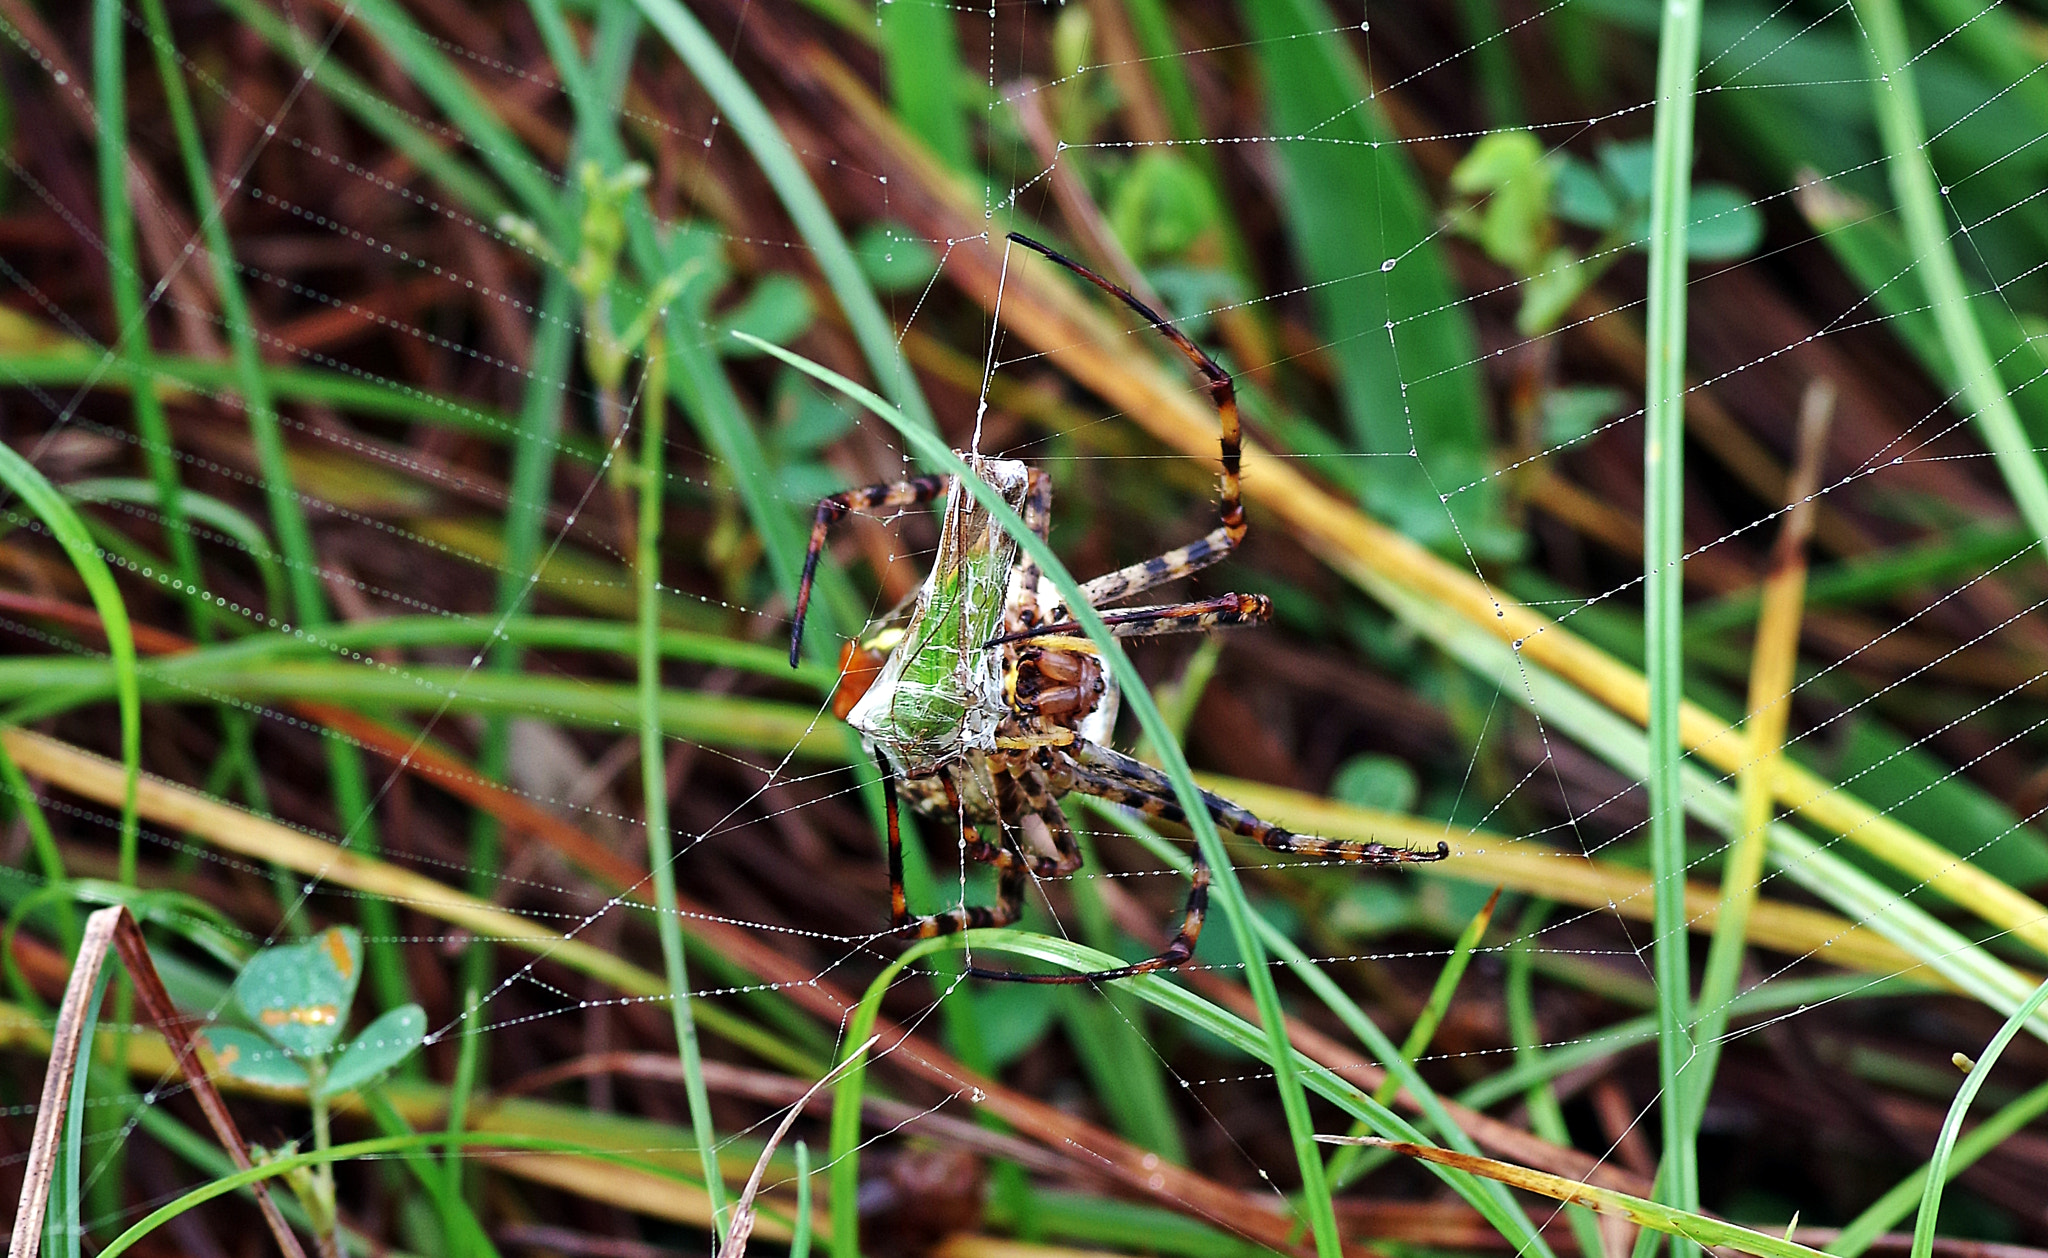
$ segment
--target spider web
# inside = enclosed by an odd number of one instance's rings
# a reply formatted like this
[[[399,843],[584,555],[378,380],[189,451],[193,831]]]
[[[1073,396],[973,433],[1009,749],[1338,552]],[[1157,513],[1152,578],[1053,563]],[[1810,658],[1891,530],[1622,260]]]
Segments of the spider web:
[[[127,54],[129,239],[109,234],[92,167],[100,117],[89,26],[4,4],[15,118],[5,202],[7,440],[77,501],[145,636],[145,770],[333,845],[334,861],[300,868],[146,817],[143,881],[192,892],[163,933],[194,1011],[232,1017],[223,967],[194,944],[204,901],[249,949],[340,920],[363,928],[372,970],[357,1012],[419,999],[432,1030],[407,1086],[445,1085],[472,1040],[489,1080],[633,1116],[631,1153],[688,1172],[696,1154],[674,1079],[633,727],[632,612],[633,467],[650,404],[643,372],[597,383],[582,346],[636,316],[662,274],[687,278],[654,342],[683,390],[666,405],[663,614],[676,634],[664,720],[676,879],[722,1150],[751,1161],[804,1071],[847,1047],[854,1000],[893,957],[874,783],[849,773],[821,649],[798,682],[773,674],[810,510],[821,494],[915,471],[886,424],[735,344],[744,329],[874,383],[961,448],[1030,461],[1055,477],[1054,547],[1081,578],[1178,546],[1213,526],[1214,411],[1156,335],[1041,261],[1003,248],[1005,227],[1046,235],[1169,315],[1235,373],[1252,435],[1246,548],[1179,589],[1272,593],[1274,627],[1133,649],[1220,791],[1277,822],[1455,845],[1455,859],[1416,875],[1323,866],[1232,846],[1254,904],[1365,1017],[1402,1034],[1494,886],[1508,890],[1420,1067],[1434,1085],[1527,1128],[1509,1067],[1563,1059],[1550,1137],[1647,1186],[1664,1097],[1639,1017],[1676,997],[1656,981],[1647,756],[1635,709],[1644,642],[1642,338],[1656,5],[1577,2],[1416,13],[1306,4],[1167,14],[1155,6],[711,7],[702,20],[768,114],[709,96],[654,28],[640,30],[616,117],[663,232],[631,242],[618,309],[599,316],[570,291],[581,163],[624,164],[583,130],[604,60],[564,71],[550,19],[507,8],[482,29],[441,5],[177,13],[164,49],[146,5],[113,5]],[[1844,5],[1710,5],[1702,43],[1685,397],[1686,730],[1683,924],[1697,981],[1738,811],[1758,588],[1795,516],[1812,568],[1784,744],[1812,789],[1781,788],[1734,1012],[1688,1048],[1718,1078],[1700,1138],[1706,1206],[1751,1221],[1843,1223],[1927,1154],[1951,1050],[1975,1053],[2032,984],[2043,860],[2038,541],[2007,492],[2042,404],[2039,24],[2008,7],[1926,5],[1905,28],[1926,120],[1905,150],[1934,174],[1937,249],[1897,207],[1877,19]],[[885,1227],[913,1237],[979,1184],[935,1147],[993,1157],[988,1230],[1028,1234],[1021,1164],[1043,1185],[1133,1194],[1247,1243],[1285,1244],[1299,1172],[1259,1060],[1110,986],[1066,992],[976,984],[938,953],[893,980],[872,1076],[888,1088],[857,1145]],[[49,695],[103,682],[106,654],[45,525],[9,497],[7,607],[14,717],[83,747],[113,749],[103,711]],[[1139,959],[1178,921],[1185,840],[1068,797],[1090,864],[1069,883],[1033,886],[1025,926]],[[849,640],[917,588],[937,534],[923,509],[849,523],[828,552],[813,644]],[[110,870],[119,805],[30,770],[71,872]],[[1966,1231],[2038,1241],[2026,1148],[1996,1154],[1968,1179]],[[1375,1059],[1329,997],[1276,969],[1318,1072],[1373,1087]],[[994,882],[928,820],[910,855],[914,911],[991,902]],[[875,325],[834,300],[847,262],[782,178],[797,169],[853,241],[901,367],[876,369]],[[86,1144],[89,1179],[119,1178],[124,1137],[182,1089],[141,1075]],[[197,106],[210,193],[193,197],[153,58],[166,51]],[[1216,921],[1178,984],[1241,1012],[1245,962]],[[971,80],[937,93],[889,45],[938,13]],[[1960,370],[1935,276],[1945,255],[1960,268],[1990,372]],[[10,910],[45,883],[25,820],[8,831]],[[448,916],[466,896],[552,936],[528,947]],[[120,1228],[195,1172],[143,1175],[94,1229]],[[407,896],[351,879],[343,850],[421,878]],[[1365,1195],[1447,1201],[1421,1173],[1380,1170]],[[1983,431],[2010,409],[2023,447],[1994,464]],[[233,368],[240,347],[269,364],[267,404]],[[303,1109],[275,1108],[271,1141],[311,1139]],[[653,986],[592,970],[585,951],[616,955]],[[153,433],[134,400],[147,380],[169,420]],[[150,477],[173,477],[195,496],[168,512]],[[516,1154],[464,1155],[532,1183]],[[1565,1218],[1533,1210],[1548,1243],[1569,1244]],[[290,458],[263,450],[267,406]],[[1966,867],[2003,886],[1956,889]]]

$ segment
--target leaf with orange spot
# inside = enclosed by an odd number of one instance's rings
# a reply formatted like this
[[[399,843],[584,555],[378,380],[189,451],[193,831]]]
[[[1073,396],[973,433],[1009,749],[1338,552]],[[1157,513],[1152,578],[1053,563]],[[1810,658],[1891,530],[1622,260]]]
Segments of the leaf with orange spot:
[[[285,1088],[303,1088],[309,1083],[309,1076],[303,1065],[278,1045],[252,1031],[234,1027],[213,1026],[201,1032],[199,1038],[213,1055],[219,1071],[241,1080],[262,1086]]]
[[[342,1030],[360,977],[362,948],[359,934],[350,927],[332,927],[308,941],[267,948],[248,961],[234,987],[240,1007],[273,1043],[299,1058],[325,1054],[334,1046]]]

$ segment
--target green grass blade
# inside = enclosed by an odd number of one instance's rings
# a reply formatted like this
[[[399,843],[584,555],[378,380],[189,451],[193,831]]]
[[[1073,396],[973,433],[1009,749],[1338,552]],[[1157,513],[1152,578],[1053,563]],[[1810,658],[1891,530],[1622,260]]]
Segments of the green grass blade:
[[[2044,981],[2006,1021],[1973,1063],[1946,1116],[1929,1163],[1912,1242],[1911,1258],[1931,1258],[1941,1197],[1949,1176],[1948,1169],[1961,1129],[1961,1124],[1970,1104],[2005,1048],[2048,997],[2048,981]]]
[[[1460,934],[1418,1018],[1399,1049],[1398,1057],[1412,1069],[1439,1028],[1476,947],[1490,924],[1500,893],[1498,887],[1479,913],[1475,915]],[[1329,1182],[1341,1189],[1359,1173],[1359,1163],[1365,1155],[1364,1145],[1340,1145],[1329,1162]],[[1378,1104],[1389,1105],[1402,1088],[1401,1076],[1390,1071],[1372,1097]],[[1352,1135],[1366,1134],[1361,1130],[1354,1129]]]
[[[642,443],[638,486],[639,509],[635,577],[639,592],[638,645],[636,669],[643,819],[655,892],[656,922],[670,993],[668,1003],[682,1069],[692,1128],[696,1139],[714,1220],[714,1238],[724,1238],[729,1220],[723,1181],[719,1170],[694,1012],[695,999],[688,978],[687,954],[680,922],[668,804],[666,740],[662,722],[661,655],[659,649],[661,534],[664,507],[666,418],[665,360],[657,354],[645,360],[644,394],[639,416]]]
[[[129,156],[121,5],[107,0],[94,0],[94,94],[98,120],[98,166],[100,194],[118,340],[106,353],[146,361],[151,353],[127,175]],[[200,558],[186,519],[185,499],[169,423],[157,390],[145,386],[133,392],[132,403],[139,443],[157,493],[167,549],[183,585],[193,631],[203,635],[212,618],[201,597]],[[152,35],[165,42],[156,20],[161,16],[161,0],[145,0],[145,13],[150,16]],[[169,54],[158,51],[159,68]]]
[[[1930,1167],[1923,1165],[1851,1220],[1824,1249],[1838,1258],[1856,1258],[1909,1214],[1924,1199]],[[2011,1102],[1954,1143],[1944,1169],[1951,1179],[2048,1111],[2048,1083],[2042,1083]]]
[[[1933,303],[1935,320],[1955,374],[1948,384],[1967,401],[2021,514],[2044,548],[2048,550],[2048,478],[1999,375],[1967,295],[1931,167],[1904,17],[1898,0],[1868,0],[1855,9],[1867,36],[1874,107],[1886,153],[1889,174],[1917,271]]]
[[[154,508],[163,514],[167,530],[184,533],[188,538],[191,523],[214,529],[240,547],[255,562],[264,588],[266,607],[275,612],[281,605],[285,572],[260,525],[246,514],[218,498],[192,490],[173,488],[171,494],[180,502],[175,512],[168,506],[162,479],[146,481],[130,478],[100,478],[67,482],[62,489],[75,502],[125,502]],[[185,577],[181,566],[178,572],[195,594],[201,589],[196,575]]]
[[[484,1037],[478,1028],[480,1011],[479,986],[471,985],[466,989],[463,1018],[465,1028],[460,1034],[455,1072],[449,1088],[444,1127],[453,1137],[467,1130],[470,1104],[481,1063],[481,1042]],[[459,1146],[451,1144],[445,1151],[438,1172],[442,1198],[451,1203],[464,1202],[463,1163],[459,1156]]]
[[[946,4],[894,3],[877,6],[876,21],[880,28],[883,68],[891,102],[898,118],[952,169],[966,171],[972,156],[971,139],[961,101],[963,69],[960,63],[955,8]]]
[[[1506,960],[1505,991],[1506,1020],[1518,1063],[1542,1067],[1546,1055],[1533,1001],[1532,944],[1549,912],[1547,901],[1531,903],[1520,922]],[[1575,1147],[1550,1077],[1535,1080],[1522,1092],[1531,1130],[1543,1138],[1565,1148]],[[1565,1218],[1583,1256],[1604,1252],[1596,1220],[1581,1207],[1566,1206]]]
[[[36,468],[6,444],[0,442],[0,484],[17,496],[63,549],[88,590],[108,642],[112,689],[118,705],[125,779],[120,826],[120,868],[123,882],[133,884],[136,870],[138,825],[136,795],[140,769],[140,681],[132,629],[120,592],[83,522],[65,499]]]
[[[1318,336],[1329,348],[1354,453],[1412,457],[1363,458],[1364,505],[1404,533],[1429,545],[1458,550],[1461,536],[1481,555],[1512,545],[1499,518],[1499,493],[1482,484],[1493,459],[1478,376],[1476,336],[1436,246],[1433,211],[1391,130],[1382,119],[1371,84],[1348,44],[1345,27],[1321,0],[1247,0],[1240,8],[1268,86],[1272,150],[1288,191],[1278,208],[1318,315]],[[1440,493],[1467,486],[1455,527]]]
[[[1451,1001],[1477,947],[1490,925],[1501,890],[1497,889],[1459,935],[1423,1009],[1401,1047],[1400,1058],[1412,1065],[1420,1059],[1448,1011]],[[1384,1105],[1390,1102],[1399,1084],[1391,1077],[1375,1094],[1375,1099]]]
[[[809,1258],[813,1224],[811,1170],[809,1148],[805,1141],[797,1140],[794,1147],[796,1190],[796,1209],[788,1254],[790,1258]]]
[[[1659,1199],[1682,1210],[1697,1210],[1699,1176],[1682,1075],[1692,1058],[1689,945],[1684,898],[1686,813],[1680,775],[1685,756],[1679,729],[1683,697],[1683,469],[1687,294],[1687,245],[1701,13],[1699,0],[1670,0],[1662,8],[1653,144],[1646,366],[1644,545],[1647,677],[1650,689],[1648,748],[1649,843],[1655,890],[1652,966],[1658,994],[1660,1128],[1663,1138]]]
[[[633,0],[637,7],[666,39],[714,101],[774,189],[836,297],[881,389],[924,434],[937,433],[936,424],[912,371],[897,350],[896,335],[835,219],[764,105],[692,13],[675,0]]]

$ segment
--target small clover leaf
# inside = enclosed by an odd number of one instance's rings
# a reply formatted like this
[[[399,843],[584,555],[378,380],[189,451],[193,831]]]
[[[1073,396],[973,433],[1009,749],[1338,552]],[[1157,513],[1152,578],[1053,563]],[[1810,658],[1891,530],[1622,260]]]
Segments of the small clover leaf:
[[[249,960],[234,986],[238,1004],[266,1037],[299,1058],[324,1054],[337,1040],[360,979],[362,950],[360,934],[349,927],[332,927],[304,943],[269,947]]]
[[[235,1027],[211,1026],[200,1033],[200,1039],[214,1056],[220,1069],[233,1077],[255,1085],[280,1088],[305,1088],[311,1079],[305,1066],[285,1050],[256,1032]]]
[[[1729,185],[1714,183],[1694,186],[1689,203],[1690,220],[1687,236],[1688,257],[1699,260],[1729,260],[1742,257],[1754,251],[1762,239],[1764,226],[1761,214],[1741,191]]]
[[[1620,214],[1620,207],[1613,192],[1598,170],[1586,162],[1567,153],[1558,153],[1554,159],[1552,209],[1560,220],[1581,227],[1603,232],[1614,226]]]
[[[403,1060],[419,1047],[425,1034],[426,1016],[419,1004],[408,1004],[389,1011],[375,1020],[357,1037],[333,1056],[321,1090],[324,1095],[334,1095],[360,1088]]]
[[[1461,225],[1460,230],[1476,238],[1489,258],[1523,275],[1535,268],[1551,247],[1554,231],[1550,210],[1555,173],[1535,135],[1521,130],[1491,134],[1480,141],[1452,172],[1451,189],[1465,197],[1486,197],[1484,205],[1476,209],[1477,225]]]

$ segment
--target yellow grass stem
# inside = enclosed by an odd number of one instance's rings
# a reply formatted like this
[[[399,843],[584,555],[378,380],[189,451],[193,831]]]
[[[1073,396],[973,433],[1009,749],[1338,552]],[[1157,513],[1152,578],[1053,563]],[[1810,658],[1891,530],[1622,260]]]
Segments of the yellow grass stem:
[[[1607,910],[1636,921],[1652,920],[1652,880],[1646,871],[1484,831],[1446,832],[1441,821],[1351,807],[1309,794],[1240,779],[1197,773],[1199,783],[1281,826],[1335,838],[1371,839],[1413,845],[1452,841],[1454,860],[1415,867],[1416,876],[1456,879],[1494,885],[1590,909]],[[1869,928],[1827,911],[1762,899],[1752,909],[1747,937],[1758,945],[1800,957],[1818,952],[1833,964],[1885,975],[1915,971],[1920,961]],[[1696,881],[1685,886],[1687,917],[1691,929],[1703,933],[1714,929],[1723,910],[1719,890]]]
[[[1695,1005],[1697,1059],[1688,1089],[1688,1123],[1695,1130],[1705,1108],[1738,979],[1747,929],[1765,862],[1773,811],[1772,780],[1781,758],[1790,713],[1807,576],[1806,545],[1813,532],[1821,462],[1836,397],[1834,385],[1823,378],[1810,384],[1801,402],[1797,452],[1787,492],[1790,507],[1773,549],[1763,586],[1748,689],[1748,761],[1737,773],[1738,810],[1723,875],[1720,913]]]

